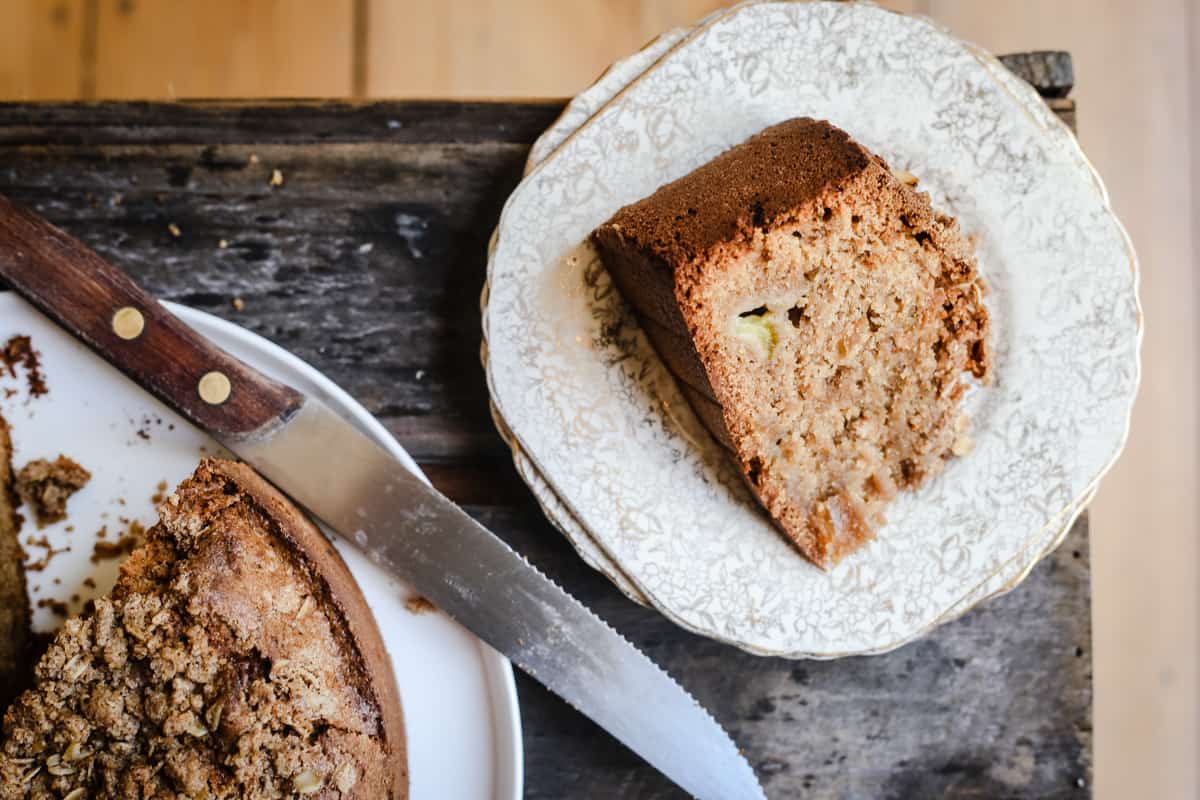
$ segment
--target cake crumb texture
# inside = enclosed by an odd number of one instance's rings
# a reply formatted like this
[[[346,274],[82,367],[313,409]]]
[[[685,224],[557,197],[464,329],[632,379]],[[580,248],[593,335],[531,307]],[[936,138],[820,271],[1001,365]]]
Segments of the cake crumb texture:
[[[68,620],[38,664],[35,687],[18,698],[6,714],[0,748],[0,798],[118,797],[123,798],[399,798],[407,795],[404,745],[393,679],[375,626],[343,563],[318,561],[306,537],[322,535],[277,493],[243,465],[209,459],[160,506],[160,521],[123,565],[112,595],[97,599],[92,613]],[[338,558],[325,539],[321,558]]]
[[[67,503],[71,496],[84,487],[91,480],[91,473],[70,458],[60,454],[56,460],[52,462],[42,459],[32,461],[25,465],[16,476],[16,492],[33,512],[39,526],[61,521],[67,514]]]
[[[827,568],[868,541],[885,522],[883,510],[899,491],[916,488],[941,471],[948,459],[970,453],[969,423],[959,409],[970,379],[990,378],[990,319],[983,299],[986,292],[970,244],[954,219],[936,212],[910,172],[898,171],[827,122],[801,118],[774,125],[640,202],[624,207],[593,233],[592,240],[616,284],[699,417],[737,463],[747,484],[776,523],[814,564]]]

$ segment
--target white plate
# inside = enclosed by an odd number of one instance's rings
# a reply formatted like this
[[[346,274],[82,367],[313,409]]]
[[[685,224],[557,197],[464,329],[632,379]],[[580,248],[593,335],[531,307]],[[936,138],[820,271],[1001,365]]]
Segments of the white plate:
[[[861,4],[762,3],[720,14],[660,53],[648,71],[618,65],[622,84],[611,101],[583,102],[566,126],[595,111],[578,130],[551,134],[560,144],[525,180],[507,204],[493,249],[485,311],[488,373],[499,423],[510,431],[531,486],[544,479],[554,495],[538,494],[554,519],[572,521],[587,535],[571,537],[591,562],[685,627],[763,654],[822,657],[888,650],[1018,581],[1060,537],[1124,442],[1137,377],[1141,319],[1136,296],[1136,259],[1098,181],[1070,134],[1033,93],[990,58],[928,23]],[[606,276],[577,245],[615,210],[772,122],[800,113],[831,119],[893,162],[918,174],[937,205],[954,213],[979,240],[980,262],[993,288],[989,303],[996,321],[997,384],[970,400],[977,428],[977,450],[919,493],[896,501],[880,539],[825,576],[801,561],[760,515],[612,294]]]
[[[621,91],[685,38],[695,28],[681,28],[664,33],[636,54],[613,64],[597,82],[572,100],[562,114],[532,146],[524,173],[531,172],[594,114],[606,105]],[[653,603],[630,580],[582,525],[524,452],[519,442],[508,428],[493,401],[491,408],[500,434],[510,446],[516,468],[531,489],[546,516],[569,540],[585,562],[608,577],[620,591],[639,604],[653,607]],[[982,583],[924,629],[913,633],[910,639],[942,623],[963,615],[978,604],[1014,589],[1039,560],[1059,545],[1093,495],[1095,490],[1062,514],[1063,526],[1057,529],[1052,525],[986,581]],[[1011,86],[1016,96],[1021,97],[1022,81],[1000,65],[996,77]],[[488,288],[485,284],[481,306],[487,308]],[[1039,108],[1043,106],[1041,98],[1032,98]],[[486,366],[487,351],[485,346],[482,357]],[[707,21],[707,17],[694,27],[702,27]],[[821,657],[839,655],[826,652]],[[719,17],[723,12],[716,12],[711,18]],[[981,57],[991,59],[981,51]]]
[[[110,542],[124,529],[121,517],[150,525],[157,519],[151,500],[161,480],[171,489],[193,471],[201,454],[221,452],[215,444],[11,293],[0,292],[0,344],[15,334],[30,335],[42,361],[50,391],[46,397],[30,400],[21,382],[0,377],[0,405],[13,430],[16,465],[65,453],[93,472],[92,482],[69,502],[69,519],[39,532],[27,521],[21,540],[45,534],[54,547],[71,546],[71,551],[53,557],[45,571],[28,575],[33,600],[79,598],[70,605],[75,613],[85,601],[112,588],[118,561],[89,562],[97,529],[107,525]],[[334,537],[336,543],[374,611],[393,662],[405,715],[413,800],[476,799],[516,800],[522,796],[523,762],[519,710],[511,666],[503,657],[441,613],[412,614],[404,605],[413,592]],[[384,427],[343,391],[305,363],[257,335],[202,312],[171,305],[170,309],[211,341],[260,370],[312,396],[319,397],[419,474],[418,467]],[[45,607],[35,611],[35,628],[53,630],[63,621]],[[4,399],[4,388],[18,388],[18,394]],[[97,583],[93,590],[82,583],[89,576]],[[44,550],[28,547],[35,561]]]

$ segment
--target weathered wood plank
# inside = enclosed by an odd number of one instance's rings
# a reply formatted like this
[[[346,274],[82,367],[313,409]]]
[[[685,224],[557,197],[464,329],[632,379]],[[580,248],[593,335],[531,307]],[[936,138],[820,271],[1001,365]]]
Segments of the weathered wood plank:
[[[93,146],[124,143],[143,145],[176,144],[309,144],[334,142],[461,143],[517,142],[527,146],[561,113],[565,100],[550,100],[515,103],[432,100],[357,104],[338,101],[295,102],[282,100],[257,102],[216,101],[68,104],[0,103],[0,146],[23,144]]]
[[[1061,51],[1039,51],[1004,55],[999,57],[1000,61],[1018,76],[1035,86],[1044,98],[1064,98],[1070,93],[1074,83],[1074,74],[1072,58],[1069,53]]]

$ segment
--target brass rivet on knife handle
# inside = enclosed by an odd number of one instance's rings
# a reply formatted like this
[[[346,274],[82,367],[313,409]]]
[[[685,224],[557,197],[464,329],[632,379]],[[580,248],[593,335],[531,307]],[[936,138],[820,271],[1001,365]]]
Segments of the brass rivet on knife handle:
[[[0,278],[85,344],[201,428],[223,440],[253,436],[275,429],[304,405],[303,396],[294,389],[266,377],[209,342],[103,258],[60,229],[0,195]]]
[[[228,399],[233,388],[229,379],[224,373],[217,371],[206,373],[198,382],[198,391],[202,400],[211,405],[220,405]]]
[[[141,312],[130,305],[117,309],[112,318],[112,329],[119,338],[128,341],[136,339],[142,334],[145,328],[145,319]]]

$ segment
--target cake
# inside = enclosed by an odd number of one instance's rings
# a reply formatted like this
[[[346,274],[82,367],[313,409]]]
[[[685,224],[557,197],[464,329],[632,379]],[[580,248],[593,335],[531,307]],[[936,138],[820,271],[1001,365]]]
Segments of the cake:
[[[883,510],[900,490],[916,488],[940,472],[947,459],[967,452],[971,442],[959,407],[970,377],[985,379],[989,376],[989,318],[972,247],[953,219],[935,211],[911,174],[896,170],[828,122],[799,117],[770,127],[640,201],[623,207],[590,237],[615,284],[699,418],[735,461],[747,485],[777,525],[814,564],[827,568],[868,541],[885,521]]]
[[[68,620],[36,667],[35,685],[17,699],[5,715],[0,751],[0,798],[152,797],[157,798],[402,798],[408,796],[405,743],[395,679],[375,622],[346,566],[318,529],[282,496],[243,464],[209,459],[159,507],[160,520],[122,566],[115,588],[83,616]]]
[[[26,588],[23,566],[24,554],[18,540],[19,526],[16,511],[16,496],[13,490],[13,472],[11,462],[11,440],[6,422],[0,416],[0,714],[9,703],[15,692],[26,681],[31,647],[31,611]]]

